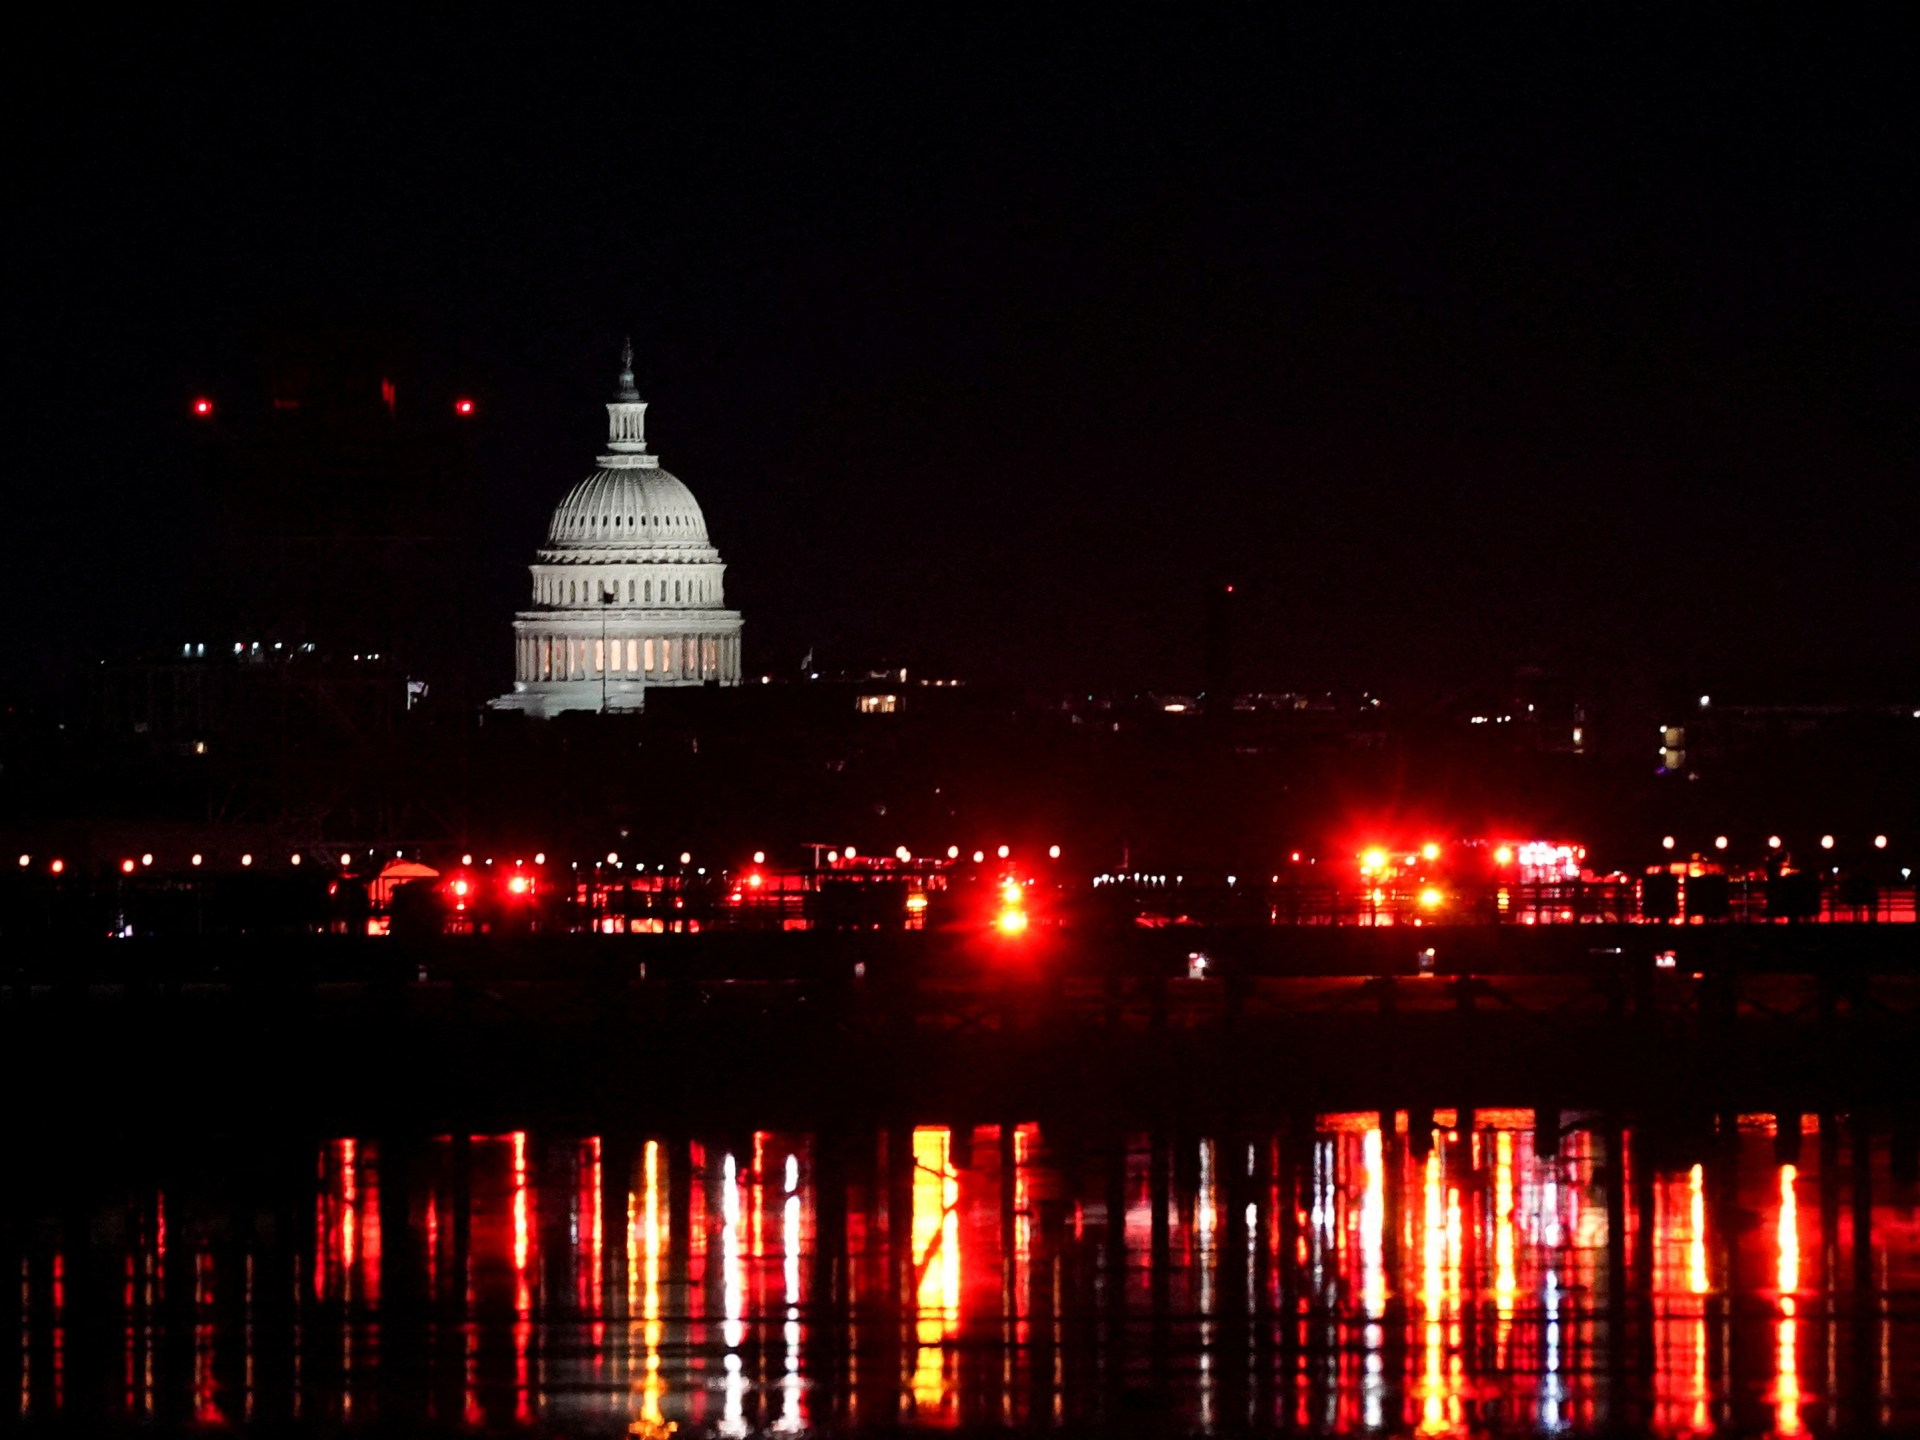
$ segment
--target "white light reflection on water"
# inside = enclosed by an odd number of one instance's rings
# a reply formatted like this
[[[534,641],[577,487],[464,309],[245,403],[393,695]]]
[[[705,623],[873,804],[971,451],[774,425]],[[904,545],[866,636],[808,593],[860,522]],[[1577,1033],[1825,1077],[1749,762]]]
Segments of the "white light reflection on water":
[[[799,1161],[795,1154],[789,1153],[785,1163],[782,1237],[786,1308],[783,1328],[784,1370],[780,1383],[781,1415],[774,1428],[783,1433],[799,1432],[805,1424],[802,1407],[800,1302],[801,1298],[800,1259],[803,1242],[801,1198],[799,1194]]]
[[[1362,1138],[1363,1189],[1359,1233],[1362,1268],[1362,1298],[1365,1317],[1362,1392],[1363,1423],[1368,1430],[1380,1430],[1385,1424],[1384,1402],[1386,1390],[1384,1360],[1381,1351],[1386,1336],[1379,1319],[1384,1315],[1386,1299],[1386,1276],[1384,1244],[1386,1174],[1382,1135],[1377,1126],[1365,1131]]]
[[[1211,1431],[1215,1423],[1214,1346],[1216,1342],[1215,1309],[1216,1305],[1215,1270],[1218,1256],[1215,1236],[1217,1216],[1214,1167],[1215,1142],[1203,1139],[1199,1146],[1199,1176],[1195,1210],[1195,1259],[1198,1269],[1199,1344],[1198,1379],[1200,1426],[1205,1431]]]
[[[1561,1295],[1557,1270],[1549,1268],[1544,1277],[1542,1296],[1543,1313],[1545,1321],[1543,1367],[1540,1397],[1540,1417],[1542,1428],[1549,1431],[1562,1430],[1561,1407],[1565,1397],[1561,1376]]]
[[[741,1207],[736,1161],[732,1152],[723,1158],[721,1190],[722,1227],[721,1243],[723,1320],[722,1337],[726,1350],[723,1360],[723,1416],[717,1430],[723,1435],[737,1437],[747,1434],[744,1406],[746,1383],[739,1348],[745,1336],[743,1263],[740,1233]]]

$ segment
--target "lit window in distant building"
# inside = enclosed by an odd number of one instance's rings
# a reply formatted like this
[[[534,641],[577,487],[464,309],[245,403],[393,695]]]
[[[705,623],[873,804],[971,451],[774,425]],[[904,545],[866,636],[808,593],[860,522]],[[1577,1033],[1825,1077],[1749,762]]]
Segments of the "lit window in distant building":
[[[859,695],[856,700],[856,712],[862,714],[892,714],[898,710],[899,697],[894,694]]]
[[[611,673],[616,674],[622,673],[622,646],[620,640],[614,639],[611,644],[609,659],[609,668]]]
[[[627,639],[626,644],[626,668],[629,673],[637,673],[639,669],[638,656],[638,641],[634,639]]]
[[[644,670],[650,673],[655,671],[655,646],[653,638],[646,638],[643,643]]]

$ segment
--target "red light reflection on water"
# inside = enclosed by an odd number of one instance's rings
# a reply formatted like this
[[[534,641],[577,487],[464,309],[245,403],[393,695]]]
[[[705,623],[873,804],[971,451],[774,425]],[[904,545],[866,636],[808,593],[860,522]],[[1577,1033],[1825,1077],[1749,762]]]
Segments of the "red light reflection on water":
[[[511,1135],[513,1172],[512,1217],[515,1320],[513,1326],[515,1419],[524,1422],[531,1418],[532,1403],[529,1367],[529,1352],[532,1336],[531,1309],[532,1305],[528,1271],[530,1252],[529,1200],[525,1132],[519,1130]]]
[[[1800,1285],[1800,1249],[1796,1192],[1797,1167],[1789,1162],[1779,1168],[1779,1210],[1776,1228],[1777,1250],[1776,1282],[1779,1293],[1776,1341],[1775,1433],[1785,1436],[1798,1434],[1803,1428],[1800,1412],[1801,1394],[1799,1382],[1797,1296]]]
[[[413,1382],[390,1358],[409,1349],[440,1376],[423,1395],[480,1427],[625,1425],[746,1434],[879,1425],[1102,1426],[1123,1390],[1159,1386],[1180,1428],[1459,1433],[1482,1425],[1581,1433],[1628,1425],[1667,1437],[1763,1427],[1782,1435],[1915,1421],[1920,1238],[1878,1152],[1867,1202],[1880,1229],[1872,1251],[1853,1264],[1851,1139],[1835,1131],[1782,1164],[1766,1127],[1751,1122],[1662,1151],[1574,1125],[1552,1158],[1537,1154],[1530,1115],[1439,1113],[1427,1134],[1408,1134],[1409,1116],[1332,1116],[1292,1133],[1052,1137],[1031,1124],[923,1127],[833,1144],[772,1130],[712,1141],[513,1135],[427,1142],[329,1140],[316,1155],[314,1226],[276,1244],[218,1211],[217,1186],[144,1193],[72,1242],[112,1251],[81,1266],[70,1244],[21,1254],[21,1414],[83,1418],[65,1347],[104,1305],[115,1328],[108,1395],[83,1397],[129,1418],[170,1412],[198,1423],[363,1423]],[[429,1297],[445,1350],[411,1336],[406,1296]]]

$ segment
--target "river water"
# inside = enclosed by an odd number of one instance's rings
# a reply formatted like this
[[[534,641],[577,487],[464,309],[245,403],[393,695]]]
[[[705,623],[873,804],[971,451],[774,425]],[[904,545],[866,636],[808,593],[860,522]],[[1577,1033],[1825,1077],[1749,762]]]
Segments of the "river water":
[[[5,1213],[19,1300],[17,1413],[33,1425],[462,1429],[653,1435],[980,1426],[1166,1433],[1237,1431],[1792,1433],[1920,1425],[1920,1209],[1890,1173],[1888,1137],[1808,1118],[1803,1140],[1783,1144],[1768,1117],[1723,1117],[1717,1129],[1652,1138],[1574,1114],[1557,1138],[1527,1111],[1405,1116],[1302,1117],[1280,1133],[1024,1124],[904,1127],[882,1133],[584,1134],[553,1130],[466,1137],[252,1136],[213,1141],[69,1147],[16,1168]]]

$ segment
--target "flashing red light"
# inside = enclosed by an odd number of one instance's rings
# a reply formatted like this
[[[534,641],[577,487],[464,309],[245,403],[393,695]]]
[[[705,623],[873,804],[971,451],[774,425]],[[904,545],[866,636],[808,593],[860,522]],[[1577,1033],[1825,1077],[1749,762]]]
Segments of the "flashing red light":
[[[63,859],[55,858],[50,863],[49,869],[52,873],[57,875],[63,873],[65,867]]]
[[[474,400],[463,397],[455,401],[454,408],[457,414],[463,416],[473,415],[475,408]]]
[[[1002,934],[1010,936],[1019,935],[1027,930],[1029,922],[1024,910],[1010,906],[1001,911],[995,921],[996,927]]]
[[[764,883],[764,877],[757,871],[749,874],[746,881],[751,888],[761,888]]]
[[[531,883],[527,876],[516,874],[509,879],[508,886],[509,891],[515,895],[525,895],[531,887]]]
[[[123,873],[129,874],[133,873],[136,867],[136,863],[132,858],[123,859],[120,867]]]
[[[195,399],[192,403],[192,413],[198,418],[210,418],[214,411],[214,405],[211,399],[203,396]]]
[[[454,894],[460,897],[465,897],[470,893],[471,885],[465,878],[454,880],[452,887]]]

